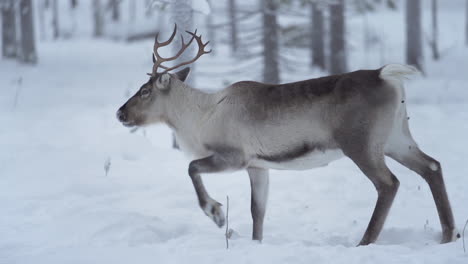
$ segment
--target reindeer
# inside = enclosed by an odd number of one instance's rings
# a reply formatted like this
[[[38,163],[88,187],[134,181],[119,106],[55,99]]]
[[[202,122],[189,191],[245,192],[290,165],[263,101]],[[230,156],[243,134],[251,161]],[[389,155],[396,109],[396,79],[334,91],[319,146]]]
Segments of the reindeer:
[[[194,62],[212,50],[204,51],[209,42],[204,43],[196,32],[187,32],[192,38],[185,44],[183,37],[180,51],[170,58],[161,57],[157,49],[170,45],[177,31],[176,24],[172,34],[166,42],[159,42],[156,34],[153,55],[154,65],[148,81],[117,111],[117,118],[127,127],[145,126],[157,123],[164,123],[172,129],[182,150],[194,157],[188,167],[188,173],[193,183],[200,207],[220,228],[224,225],[225,217],[220,204],[209,195],[202,181],[201,174],[240,170],[247,169],[251,186],[251,211],[253,222],[252,239],[261,241],[263,237],[263,224],[267,202],[269,179],[269,169],[286,170],[304,170],[326,165],[330,162],[345,156],[353,161],[375,186],[378,195],[376,205],[365,233],[358,245],[365,245],[375,242],[382,228],[399,186],[399,181],[386,165],[385,156],[390,157],[418,174],[428,183],[436,205],[442,229],[441,244],[453,241],[458,237],[439,162],[421,151],[409,130],[403,79],[417,73],[416,69],[408,65],[390,64],[376,70],[360,70],[352,72],[285,84],[269,84],[250,81],[237,82],[218,92],[208,93],[193,88],[184,83],[190,71],[188,67],[174,73],[169,71]],[[195,39],[199,50],[192,60],[180,63],[170,68],[162,64],[177,59]]]

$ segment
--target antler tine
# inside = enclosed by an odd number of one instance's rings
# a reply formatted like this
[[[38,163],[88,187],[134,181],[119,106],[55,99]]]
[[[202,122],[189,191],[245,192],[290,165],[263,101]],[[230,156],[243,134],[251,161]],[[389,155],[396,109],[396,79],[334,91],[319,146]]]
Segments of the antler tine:
[[[211,41],[207,41],[205,44],[205,46],[209,44],[210,42]],[[212,49],[210,49],[210,50],[205,53],[211,53],[212,51]]]
[[[166,58],[159,58],[163,59],[163,63],[165,61],[172,61],[178,58],[190,45],[193,42],[194,38],[194,37],[191,38],[187,44],[186,45],[183,37],[181,34],[181,47],[177,53],[174,56]],[[161,68],[166,69],[168,68],[160,64],[160,66]]]
[[[161,42],[158,41],[158,39],[160,32],[157,32],[155,37],[155,41],[153,49],[153,52],[156,58],[156,62],[158,58],[159,59],[163,59],[158,55],[157,49],[161,47],[166,46],[172,42],[176,34],[177,30],[177,24],[174,24],[174,27],[173,32],[167,41]]]
[[[168,40],[167,40],[163,42],[158,42],[159,32],[157,33],[155,37],[155,41],[153,49],[153,62],[154,62],[152,75],[156,74],[159,67],[160,68],[167,69],[167,67],[161,64],[164,63],[162,62],[168,61],[171,59],[166,59],[160,56],[158,52],[158,49],[165,46],[169,45],[173,40],[177,32],[177,24],[174,24],[174,28],[172,33]]]
[[[177,29],[177,25],[175,25],[174,30],[171,36],[167,41],[159,43],[157,39],[159,34],[156,35],[153,53],[154,62],[152,75],[156,74],[158,69],[161,68],[166,72],[177,68],[181,66],[189,64],[195,62],[198,58],[204,54],[211,53],[211,48],[208,52],[203,49],[208,45],[209,41],[205,43],[202,42],[201,37],[196,35],[197,31],[196,29],[194,32],[185,31],[192,36],[190,40],[186,43],[181,33],[181,47],[177,53],[173,57],[164,58],[159,55],[157,50],[161,47],[170,44],[175,36]],[[198,47],[198,51],[197,55],[193,59],[176,65],[172,67],[163,66],[162,63],[175,60],[190,46],[194,39],[197,41]]]
[[[212,50],[210,49],[209,51],[205,51],[204,48],[208,45],[209,41],[205,43],[203,43],[201,39],[201,35],[199,36],[196,35],[197,30],[194,31],[196,32],[185,31],[189,34],[192,35],[192,40],[191,38],[190,44],[194,38],[197,42],[198,46],[198,49],[199,47],[197,55],[192,59],[188,61],[184,62],[183,62],[172,67],[166,69],[165,72],[172,70],[177,68],[194,62],[203,55],[211,52]],[[187,44],[184,48],[185,51],[185,48],[189,46]]]
[[[173,32],[168,40],[163,42],[159,42],[158,40],[159,34],[161,32],[157,32],[155,37],[155,41],[153,49],[153,52],[156,58],[156,63],[158,59],[162,59],[158,54],[157,50],[161,47],[166,46],[172,42],[176,34],[177,30],[177,24],[174,24],[174,28]]]
[[[187,33],[191,35],[196,39],[199,46],[199,50],[200,49],[200,47],[203,52],[203,54],[209,53],[213,50],[210,49],[209,51],[204,51],[204,48],[208,45],[210,41],[208,41],[205,43],[203,43],[201,39],[202,37],[202,35],[198,36],[196,35],[196,31],[192,33],[193,32],[186,31]]]
[[[156,35],[155,40],[155,46],[157,45],[159,47],[166,46],[172,42],[176,34],[177,30],[177,24],[174,24],[174,27],[173,32],[168,40],[163,42],[158,42],[159,31]]]

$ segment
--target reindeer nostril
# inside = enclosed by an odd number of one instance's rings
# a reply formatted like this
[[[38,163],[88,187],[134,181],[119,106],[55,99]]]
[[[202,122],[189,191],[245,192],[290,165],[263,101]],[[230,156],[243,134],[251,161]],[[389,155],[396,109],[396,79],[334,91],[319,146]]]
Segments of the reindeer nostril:
[[[125,122],[126,121],[126,117],[125,113],[122,112],[124,111],[118,110],[116,116],[117,114],[117,119],[122,122]]]

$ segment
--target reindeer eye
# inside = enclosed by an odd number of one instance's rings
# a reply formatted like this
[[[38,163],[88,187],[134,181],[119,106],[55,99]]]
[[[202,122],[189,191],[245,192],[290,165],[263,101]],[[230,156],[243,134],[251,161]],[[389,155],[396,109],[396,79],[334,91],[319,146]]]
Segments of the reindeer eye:
[[[140,92],[140,96],[143,98],[147,98],[150,94],[151,93],[149,89],[142,89]]]

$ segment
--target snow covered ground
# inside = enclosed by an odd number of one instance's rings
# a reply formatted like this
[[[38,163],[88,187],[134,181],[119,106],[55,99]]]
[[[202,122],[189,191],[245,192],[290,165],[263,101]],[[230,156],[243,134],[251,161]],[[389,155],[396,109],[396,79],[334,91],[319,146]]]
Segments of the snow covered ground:
[[[272,171],[264,240],[262,244],[251,241],[250,188],[246,172],[207,175],[203,177],[208,190],[215,199],[225,204],[227,194],[230,198],[229,224],[239,235],[230,242],[230,250],[225,249],[224,229],[219,229],[199,209],[192,184],[187,173],[188,159],[181,153],[172,149],[170,130],[161,125],[131,133],[115,120],[115,111],[146,79],[145,73],[151,70],[150,52],[152,43],[148,41],[131,45],[86,39],[39,43],[40,63],[37,67],[22,66],[12,61],[0,60],[0,248],[0,263],[279,263],[468,263],[468,252],[464,253],[461,239],[451,244],[438,245],[441,232],[437,213],[428,186],[419,176],[390,160],[390,167],[402,183],[383,231],[375,245],[356,247],[369,221],[376,199],[374,187],[350,160],[342,159],[327,167],[304,172]],[[414,135],[423,150],[441,162],[457,225],[461,229],[468,218],[468,141],[468,93],[467,89],[468,49],[452,36],[442,39],[442,48],[448,47],[441,62],[428,61],[427,77],[408,81],[407,87],[410,124]],[[221,87],[223,83],[256,77],[242,74],[224,77],[220,69],[229,69],[236,62],[223,57],[225,47],[219,47],[218,56],[202,58],[198,66],[197,86],[211,89]],[[402,43],[390,43],[386,60],[393,62],[402,62]],[[363,67],[363,58],[357,48],[351,50],[350,70]],[[284,78],[288,81],[316,77],[305,69]],[[446,19],[441,26],[442,35],[453,29],[452,20]],[[110,168],[106,176],[104,167],[109,160]],[[212,78],[208,73],[215,71],[219,73]],[[379,67],[370,61],[368,67]],[[356,18],[350,25],[361,23]],[[377,15],[373,25],[378,26]]]

